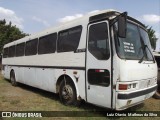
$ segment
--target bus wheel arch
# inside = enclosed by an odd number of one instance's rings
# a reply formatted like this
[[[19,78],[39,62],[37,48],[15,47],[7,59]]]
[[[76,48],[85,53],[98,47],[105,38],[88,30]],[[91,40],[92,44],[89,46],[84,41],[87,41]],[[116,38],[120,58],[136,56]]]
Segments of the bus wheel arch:
[[[15,71],[12,69],[11,68],[10,75],[10,81],[12,85],[13,86],[17,86],[16,77]]]
[[[77,85],[76,85],[74,80],[71,76],[63,74],[63,75],[60,76],[57,81],[56,86],[56,93],[59,93],[60,99],[63,104],[68,105],[78,105],[78,100],[77,102],[78,97],[76,96],[79,96],[79,91],[78,93]],[[71,94],[73,95],[72,97],[74,98],[70,98],[72,99],[67,101],[67,98],[64,99],[64,94],[66,94],[66,92],[65,93],[64,89],[68,91],[72,91],[71,92]],[[67,94],[68,93],[70,92],[67,92]]]

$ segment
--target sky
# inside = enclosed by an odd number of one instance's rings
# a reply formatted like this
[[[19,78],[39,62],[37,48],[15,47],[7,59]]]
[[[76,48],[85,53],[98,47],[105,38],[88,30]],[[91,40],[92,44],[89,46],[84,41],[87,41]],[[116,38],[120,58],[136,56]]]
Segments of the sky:
[[[23,31],[23,32],[31,34],[41,31],[50,27],[53,27],[64,22],[78,18],[88,13],[97,11],[102,10],[112,9],[117,10],[122,12],[127,11],[129,16],[131,16],[137,19],[146,25],[152,26],[152,27],[156,32],[156,37],[159,38],[157,42],[157,46],[156,51],[160,51],[160,0],[0,0],[0,19],[4,19],[5,18],[7,22],[12,21],[12,24],[15,25]]]

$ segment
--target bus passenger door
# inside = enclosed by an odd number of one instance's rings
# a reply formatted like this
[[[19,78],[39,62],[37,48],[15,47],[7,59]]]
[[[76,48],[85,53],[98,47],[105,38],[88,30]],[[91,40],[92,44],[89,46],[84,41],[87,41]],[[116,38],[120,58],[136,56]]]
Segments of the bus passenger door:
[[[102,21],[100,22],[89,24],[88,29],[87,51],[86,60],[86,78],[87,102],[92,103],[96,105],[106,107],[111,108],[111,54],[110,50],[109,31],[108,22],[106,21]]]

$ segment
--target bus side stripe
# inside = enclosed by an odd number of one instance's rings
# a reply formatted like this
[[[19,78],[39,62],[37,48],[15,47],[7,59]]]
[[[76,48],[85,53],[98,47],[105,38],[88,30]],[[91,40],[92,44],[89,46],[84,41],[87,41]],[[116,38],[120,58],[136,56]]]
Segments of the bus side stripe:
[[[3,66],[8,66],[21,67],[28,67],[41,68],[50,68],[63,69],[72,69],[85,70],[85,67],[71,66],[39,66],[35,65],[37,66],[31,65],[9,65],[3,64]]]

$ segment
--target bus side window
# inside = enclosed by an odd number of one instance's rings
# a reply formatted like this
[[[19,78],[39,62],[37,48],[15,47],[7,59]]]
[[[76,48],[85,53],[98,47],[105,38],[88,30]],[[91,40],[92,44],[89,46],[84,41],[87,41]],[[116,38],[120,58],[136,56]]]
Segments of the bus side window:
[[[34,39],[26,42],[25,53],[26,56],[35,55],[37,54],[37,49],[38,39]]]
[[[3,53],[3,58],[7,58],[8,56],[8,47],[6,48],[4,48]]]
[[[15,55],[15,44],[14,46],[10,46],[9,48],[8,57],[14,57]]]
[[[52,33],[54,34],[50,34],[39,38],[38,55],[39,54],[41,54],[54,53],[56,49],[56,43],[57,37],[57,33]]]
[[[60,31],[58,35],[58,39],[57,48],[58,46],[57,51],[60,52],[65,52],[76,51],[76,50],[78,47],[81,35],[82,30],[82,26],[77,26],[66,30]]]
[[[17,44],[16,47],[16,57],[20,56],[24,56],[24,53],[25,43],[19,43],[21,44]]]
[[[107,23],[103,22],[105,23],[101,23],[95,24],[90,26],[89,30],[89,34],[88,49],[91,54],[96,58],[99,60],[105,60],[109,59],[110,55],[109,48],[109,43],[108,36]]]

